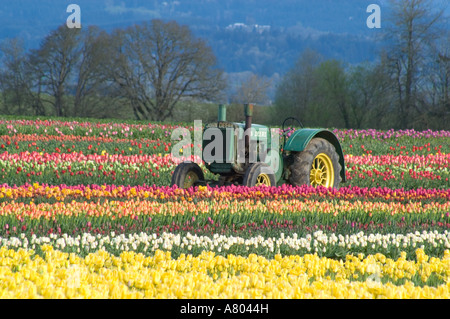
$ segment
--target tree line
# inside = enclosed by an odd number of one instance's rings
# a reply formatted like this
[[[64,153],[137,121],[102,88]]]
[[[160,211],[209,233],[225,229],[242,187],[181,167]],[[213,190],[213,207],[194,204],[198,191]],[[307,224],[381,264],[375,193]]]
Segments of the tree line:
[[[310,126],[320,126],[350,128],[409,129],[449,129],[450,125],[450,31],[448,27],[448,18],[443,15],[443,11],[434,10],[430,1],[426,0],[392,1],[393,9],[387,25],[382,34],[385,45],[376,62],[348,66],[337,60],[326,60],[319,53],[309,50],[304,51],[293,67],[285,76],[279,85],[276,93],[274,118],[282,119],[277,114],[295,114]]]
[[[95,26],[84,28],[72,28],[62,25],[45,37],[39,48],[26,52],[20,39],[9,39],[3,42],[1,49],[3,53],[3,67],[0,74],[0,87],[2,94],[2,114],[22,114],[82,117],[102,117],[123,116],[128,117],[131,111],[136,119],[160,121],[170,118],[177,103],[184,99],[209,100],[219,99],[226,85],[222,70],[216,68],[216,58],[204,41],[193,36],[188,27],[180,25],[173,21],[153,20],[108,33]]]
[[[305,126],[351,128],[408,129],[447,129],[450,122],[450,36],[443,11],[434,10],[429,0],[394,0],[392,4],[392,16],[381,32],[385,45],[376,62],[347,65],[340,60],[328,59],[313,50],[305,49],[292,67],[277,84],[273,103],[268,103],[268,92],[274,84],[265,77],[253,74],[243,81],[235,92],[229,93],[226,73],[217,67],[217,60],[210,46],[203,40],[194,36],[188,28],[173,21],[152,20],[122,29],[118,28],[109,33],[95,26],[73,30],[62,25],[45,37],[38,48],[27,51],[21,39],[7,39],[1,44],[0,91],[0,114],[107,118],[111,117],[155,121],[192,121],[193,114],[206,121],[216,118],[217,103],[231,103],[227,116],[231,120],[243,119],[241,103],[259,103],[255,117],[263,124],[280,124],[285,117],[297,116]]]

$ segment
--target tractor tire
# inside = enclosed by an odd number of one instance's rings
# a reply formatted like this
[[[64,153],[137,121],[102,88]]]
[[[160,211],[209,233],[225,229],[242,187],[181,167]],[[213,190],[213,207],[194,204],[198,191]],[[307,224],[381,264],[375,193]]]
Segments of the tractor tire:
[[[204,175],[202,170],[197,163],[190,162],[183,162],[176,167],[174,172],[172,176],[171,186],[176,185],[181,188],[187,189],[195,185],[196,182],[204,181]]]
[[[340,172],[341,170],[341,166],[339,162],[339,156],[336,151],[334,146],[329,142],[322,138],[313,138],[302,152],[295,153],[289,179],[290,184],[297,186],[302,185],[323,186],[329,188],[339,188],[341,180]]]
[[[249,187],[265,185],[268,186],[276,186],[276,180],[275,175],[271,167],[265,163],[258,162],[250,165],[247,169],[244,176],[243,181],[243,185]]]

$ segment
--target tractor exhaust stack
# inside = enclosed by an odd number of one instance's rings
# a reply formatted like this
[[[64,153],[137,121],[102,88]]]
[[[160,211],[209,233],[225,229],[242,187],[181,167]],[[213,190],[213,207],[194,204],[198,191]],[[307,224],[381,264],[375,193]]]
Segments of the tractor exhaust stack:
[[[222,121],[226,121],[226,105],[220,104],[219,104],[218,116],[218,120],[219,122]]]
[[[244,131],[245,138],[245,157],[246,163],[248,163],[249,157],[250,143],[250,139],[251,131],[250,131],[252,123],[253,109],[253,104],[244,104],[245,124]]]
[[[252,123],[253,109],[253,104],[244,104],[245,123],[245,127],[244,129],[245,131],[250,128],[251,128]]]

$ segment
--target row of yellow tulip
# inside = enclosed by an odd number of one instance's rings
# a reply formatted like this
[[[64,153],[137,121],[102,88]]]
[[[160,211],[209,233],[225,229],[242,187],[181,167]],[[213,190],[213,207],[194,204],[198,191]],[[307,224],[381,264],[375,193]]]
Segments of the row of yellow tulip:
[[[404,254],[396,260],[390,259],[381,254],[362,256],[347,256],[345,260],[339,261],[309,254],[302,256],[285,256],[277,255],[272,260],[252,254],[247,257],[231,255],[225,257],[209,252],[204,252],[196,258],[191,255],[182,255],[176,259],[170,257],[170,252],[156,251],[155,255],[147,257],[133,252],[123,252],[117,257],[103,251],[90,254],[84,258],[55,250],[50,246],[42,246],[45,256],[41,257],[30,250],[0,248],[0,298],[197,298],[363,298],[450,298],[450,252],[446,250],[443,258],[428,257],[422,249],[416,249],[416,261],[407,260]],[[433,276],[441,282],[431,286],[426,283]],[[420,285],[414,284],[413,278],[420,278],[424,284]]]
[[[261,200],[305,198],[338,199],[346,200],[355,199],[363,200],[408,201],[450,201],[450,189],[425,189],[421,188],[409,190],[384,188],[363,188],[355,186],[336,188],[314,187],[305,185],[295,186],[285,184],[277,187],[255,187],[251,188],[236,186],[213,188],[209,186],[200,186],[189,189],[182,189],[175,186],[171,187],[161,187],[141,185],[137,186],[103,185],[79,185],[75,186],[59,185],[53,185],[34,183],[17,186],[1,185],[0,190],[0,199],[10,200],[23,198],[64,200],[77,199],[83,200],[99,198],[125,199],[138,198],[144,199],[180,201],[198,199],[224,199],[235,200],[250,199]]]

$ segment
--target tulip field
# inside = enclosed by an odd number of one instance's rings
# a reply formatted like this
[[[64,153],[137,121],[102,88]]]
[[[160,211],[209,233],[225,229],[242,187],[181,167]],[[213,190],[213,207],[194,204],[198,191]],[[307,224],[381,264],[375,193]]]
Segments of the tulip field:
[[[378,130],[334,130],[344,150],[346,182],[338,189],[315,188],[310,186],[247,187],[239,186],[179,188],[169,186],[176,163],[170,152],[176,141],[170,139],[172,131],[179,126],[194,130],[191,123],[178,124],[100,121],[29,120],[9,119],[0,122],[0,298],[95,298],[208,299],[385,298],[389,299],[450,298],[450,131]],[[205,176],[215,178],[206,169]]]

